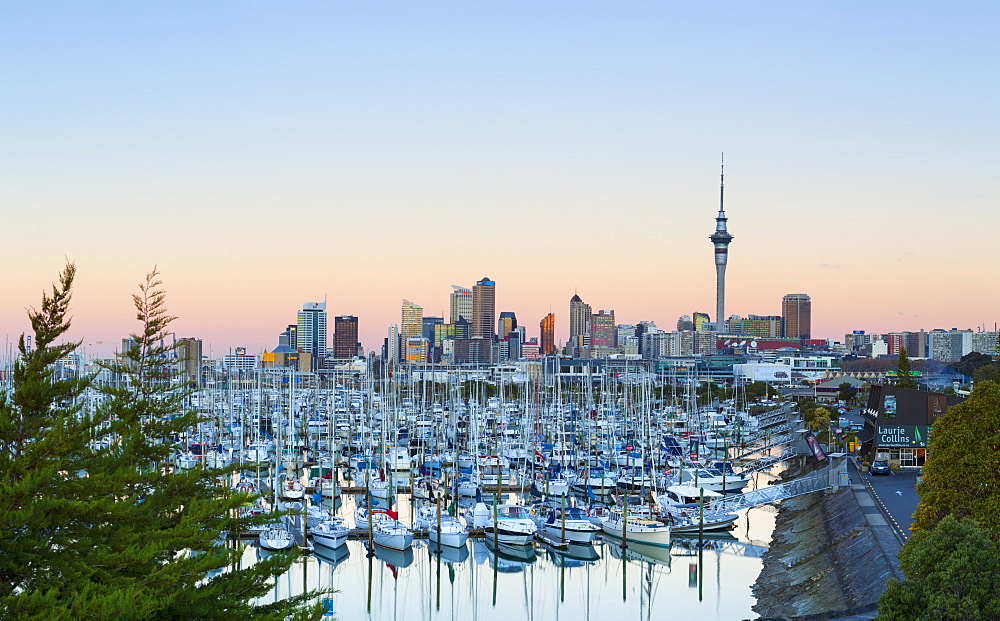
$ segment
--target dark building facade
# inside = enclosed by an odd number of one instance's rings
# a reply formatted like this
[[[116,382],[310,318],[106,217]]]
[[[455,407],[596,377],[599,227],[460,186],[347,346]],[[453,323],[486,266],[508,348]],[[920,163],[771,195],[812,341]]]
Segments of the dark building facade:
[[[862,445],[862,455],[869,460],[885,459],[902,467],[922,467],[926,461],[928,435],[935,421],[946,413],[949,408],[965,400],[960,397],[888,385],[872,385],[869,390],[869,397],[863,416],[865,420],[864,430],[858,435]]]
[[[334,357],[339,359],[355,358],[358,354],[358,318],[354,316],[337,316],[334,321]]]

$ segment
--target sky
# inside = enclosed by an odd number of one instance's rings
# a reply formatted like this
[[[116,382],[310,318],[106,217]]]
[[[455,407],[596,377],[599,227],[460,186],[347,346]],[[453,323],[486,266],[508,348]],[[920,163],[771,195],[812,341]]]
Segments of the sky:
[[[160,270],[177,337],[199,337],[213,356],[241,345],[253,353],[271,349],[303,303],[328,299],[329,313],[357,315],[365,349],[380,347],[389,323],[399,323],[402,298],[421,304],[427,315],[446,314],[451,284],[470,287],[485,275],[497,282],[497,311],[513,311],[532,337],[545,313],[556,313],[557,339],[566,339],[568,300],[576,292],[596,309],[614,309],[620,324],[647,320],[672,330],[679,315],[715,311],[715,274],[711,242],[719,199],[720,155],[725,152],[726,209],[731,233],[725,314],[780,314],[780,299],[789,292],[812,296],[813,337],[842,339],[851,330],[992,329],[1000,317],[996,232],[1000,225],[997,2],[503,2],[370,3],[366,2],[6,2],[0,5],[0,205],[3,221],[0,333],[10,346],[29,328],[26,315],[68,259],[77,265],[71,336],[93,353],[108,352],[137,326],[130,298],[150,269]]]

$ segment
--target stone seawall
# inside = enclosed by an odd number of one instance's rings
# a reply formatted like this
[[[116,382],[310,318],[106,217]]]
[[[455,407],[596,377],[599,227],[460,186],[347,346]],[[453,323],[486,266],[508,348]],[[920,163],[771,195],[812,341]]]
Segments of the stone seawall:
[[[889,577],[901,577],[894,549],[887,549],[883,536],[870,526],[853,490],[848,487],[835,492],[820,492],[786,501],[781,505],[770,547],[763,557],[763,569],[752,589],[757,600],[753,610],[765,619],[832,618],[851,612],[872,610]]]

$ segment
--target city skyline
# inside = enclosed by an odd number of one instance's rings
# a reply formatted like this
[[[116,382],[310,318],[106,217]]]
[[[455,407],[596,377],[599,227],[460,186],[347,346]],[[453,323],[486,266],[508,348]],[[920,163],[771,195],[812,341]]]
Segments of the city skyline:
[[[616,8],[595,3],[493,6],[375,7],[360,4],[221,7],[183,3],[141,8],[124,3],[51,9],[29,4],[5,7],[0,36],[8,97],[0,98],[5,239],[0,330],[10,348],[28,327],[24,308],[36,305],[68,257],[79,269],[68,337],[112,350],[135,325],[130,297],[147,271],[160,267],[177,336],[203,338],[206,356],[239,347],[268,352],[305,302],[328,298],[328,314],[358,316],[359,338],[367,351],[379,347],[389,325],[399,323],[399,298],[415,300],[432,316],[448,317],[450,283],[470,288],[486,273],[497,283],[495,311],[514,311],[533,337],[540,319],[554,312],[557,345],[568,338],[567,301],[576,291],[595,308],[615,309],[617,322],[655,321],[663,330],[696,310],[714,315],[716,275],[705,233],[715,209],[719,152],[727,152],[728,216],[740,240],[726,271],[726,315],[779,315],[782,295],[805,291],[813,301],[812,335],[840,340],[851,332],[993,327],[1000,309],[1000,291],[991,282],[997,251],[974,233],[1000,227],[1000,180],[994,175],[1000,131],[995,112],[1000,87],[987,79],[1000,46],[990,29],[1000,9],[984,2],[959,7],[892,2],[871,6],[808,6],[780,3],[672,7],[648,2]]]

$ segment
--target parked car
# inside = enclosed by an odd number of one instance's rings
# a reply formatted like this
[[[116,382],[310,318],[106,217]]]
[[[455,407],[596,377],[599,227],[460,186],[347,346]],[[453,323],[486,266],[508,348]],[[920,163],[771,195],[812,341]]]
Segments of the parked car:
[[[891,470],[888,460],[876,460],[871,463],[870,470],[870,475],[887,475],[891,474]]]

